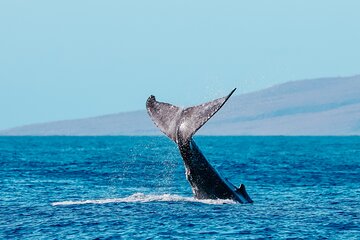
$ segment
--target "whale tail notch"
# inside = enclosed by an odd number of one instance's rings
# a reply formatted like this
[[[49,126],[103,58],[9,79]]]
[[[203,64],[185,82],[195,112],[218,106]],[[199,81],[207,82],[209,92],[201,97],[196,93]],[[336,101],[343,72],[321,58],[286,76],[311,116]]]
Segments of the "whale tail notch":
[[[188,142],[191,138],[213,115],[221,108],[234,92],[236,88],[231,91],[230,94],[222,98],[217,99],[200,105],[187,108],[183,109],[167,103],[159,102],[156,99],[152,94],[146,102],[146,106],[148,113],[155,124],[161,131],[171,139],[177,143],[182,142]]]

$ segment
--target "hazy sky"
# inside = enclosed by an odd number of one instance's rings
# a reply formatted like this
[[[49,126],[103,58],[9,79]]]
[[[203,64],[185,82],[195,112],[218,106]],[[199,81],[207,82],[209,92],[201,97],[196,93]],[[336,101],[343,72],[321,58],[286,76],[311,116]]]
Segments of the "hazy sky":
[[[161,1],[79,0],[44,1],[32,0],[1,0],[0,7],[0,129],[31,123],[86,117],[132,110],[144,109],[145,101],[150,94],[156,95],[159,100],[171,102],[180,105],[192,105],[227,94],[233,87],[238,87],[237,95],[287,81],[308,78],[355,75],[360,73],[360,0],[299,0],[207,1],[165,0]]]

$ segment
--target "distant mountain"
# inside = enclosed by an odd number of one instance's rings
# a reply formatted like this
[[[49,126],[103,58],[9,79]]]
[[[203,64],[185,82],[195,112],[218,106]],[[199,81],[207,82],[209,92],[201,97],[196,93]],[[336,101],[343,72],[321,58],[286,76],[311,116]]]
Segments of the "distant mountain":
[[[360,75],[351,77],[326,78],[310,80],[294,81],[278,85],[259,91],[230,98],[229,102],[200,130],[198,134],[207,135],[360,135]],[[156,135],[163,134],[153,125],[145,110],[114,114],[84,119],[60,121],[29,125],[0,131],[0,135],[66,135],[81,136],[86,135],[90,136],[99,135]],[[161,96],[158,97],[161,102]]]

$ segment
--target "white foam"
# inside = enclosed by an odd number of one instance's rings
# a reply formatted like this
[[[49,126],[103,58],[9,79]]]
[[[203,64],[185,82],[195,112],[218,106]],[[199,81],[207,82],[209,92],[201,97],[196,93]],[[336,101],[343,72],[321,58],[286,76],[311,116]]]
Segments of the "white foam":
[[[160,195],[156,195],[139,193],[135,193],[135,194],[122,198],[104,199],[92,200],[72,201],[68,201],[54,202],[50,204],[53,206],[72,205],[95,204],[119,203],[135,203],[158,202],[197,202],[207,204],[235,204],[236,202],[229,200],[225,200],[221,199],[213,200],[211,199],[201,200],[190,197],[185,197],[177,195],[166,194]]]

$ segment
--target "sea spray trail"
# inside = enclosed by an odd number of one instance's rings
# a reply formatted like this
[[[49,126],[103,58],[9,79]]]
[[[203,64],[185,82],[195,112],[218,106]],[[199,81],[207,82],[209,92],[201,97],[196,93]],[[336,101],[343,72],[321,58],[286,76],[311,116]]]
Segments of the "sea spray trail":
[[[192,197],[185,197],[177,195],[166,194],[160,195],[150,195],[152,194],[147,195],[142,193],[136,193],[130,196],[122,198],[104,199],[90,200],[72,201],[68,201],[54,202],[50,204],[53,206],[76,205],[91,204],[96,204],[119,203],[134,203],[138,202],[142,203],[149,202],[196,202],[206,204],[236,204],[236,202],[229,200],[223,200],[221,199],[217,200],[213,200],[209,199],[203,200],[196,199]]]

